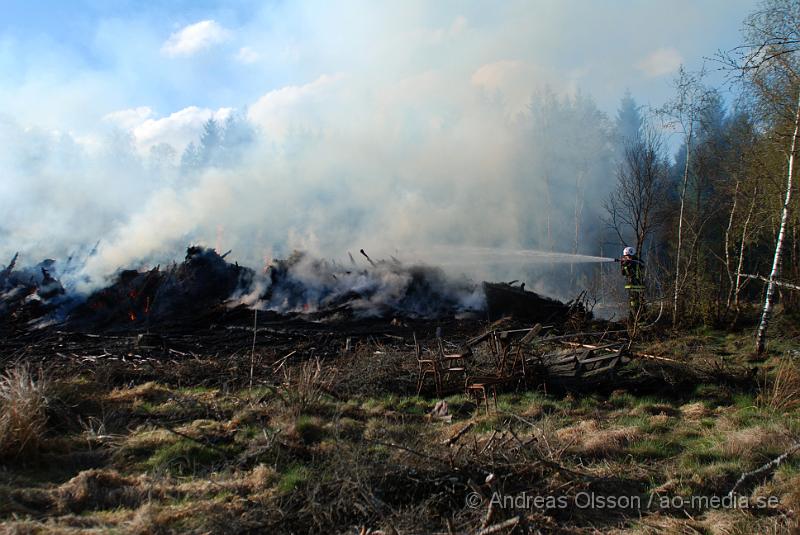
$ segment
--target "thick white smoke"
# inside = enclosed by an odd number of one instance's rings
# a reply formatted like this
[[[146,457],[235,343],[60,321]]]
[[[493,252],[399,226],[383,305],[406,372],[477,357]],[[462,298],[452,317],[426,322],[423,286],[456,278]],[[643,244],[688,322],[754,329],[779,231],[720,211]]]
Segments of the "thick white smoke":
[[[550,31],[531,32],[539,17],[555,17],[553,4],[536,10],[514,2],[496,10],[464,5],[356,3],[341,5],[294,3],[260,13],[261,20],[284,20],[286,26],[259,33],[253,24],[204,46],[234,46],[239,62],[258,67],[261,60],[298,66],[293,84],[249,88],[218,109],[202,108],[188,101],[186,108],[158,114],[146,106],[100,111],[94,136],[40,130],[0,117],[0,261],[20,249],[23,262],[33,263],[47,256],[61,258],[99,246],[67,283],[85,290],[98,286],[118,268],[151,265],[180,257],[187,244],[196,243],[233,251],[229,258],[259,269],[273,257],[286,255],[295,247],[321,257],[341,259],[363,247],[376,259],[443,246],[515,247],[595,254],[602,239],[601,202],[613,184],[613,124],[577,86],[591,83],[578,71],[556,69],[546,43],[569,39]],[[200,148],[203,122],[213,116],[222,130],[231,116],[240,132],[223,143],[225,158],[193,158],[189,141]],[[450,268],[485,277],[488,267],[459,265]],[[480,19],[491,10],[494,18]]]

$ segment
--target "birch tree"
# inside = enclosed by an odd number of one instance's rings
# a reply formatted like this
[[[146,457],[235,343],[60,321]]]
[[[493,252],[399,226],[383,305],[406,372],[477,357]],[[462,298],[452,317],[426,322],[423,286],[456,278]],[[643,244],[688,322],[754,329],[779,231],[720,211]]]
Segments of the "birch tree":
[[[788,155],[787,169],[787,177],[785,197],[781,214],[780,225],[773,258],[772,266],[767,285],[763,307],[756,338],[756,353],[763,353],[765,349],[766,334],[773,306],[774,294],[776,285],[775,280],[779,276],[789,211],[792,195],[792,184],[798,132],[800,125],[800,92],[799,90],[795,114],[794,129],[791,138],[791,143]]]
[[[685,156],[679,198],[680,206],[677,227],[677,243],[676,247],[672,321],[674,327],[677,323],[679,314],[679,300],[682,281],[681,265],[684,230],[686,195],[690,172],[690,164],[696,127],[707,100],[707,91],[701,83],[705,74],[704,68],[696,73],[691,73],[681,66],[678,74],[674,81],[674,85],[676,92],[675,98],[657,111],[666,121],[667,125],[676,129],[684,136]]]
[[[794,0],[769,0],[745,20],[745,43],[723,59],[740,73],[747,89],[753,92],[765,121],[773,125],[771,135],[778,140],[789,141],[786,156],[785,187],[782,193],[781,209],[773,256],[756,337],[755,350],[762,354],[766,346],[766,336],[774,306],[776,281],[781,269],[790,211],[792,207],[792,194],[798,132],[800,125],[800,78],[798,74],[798,50],[800,46],[800,4]]]

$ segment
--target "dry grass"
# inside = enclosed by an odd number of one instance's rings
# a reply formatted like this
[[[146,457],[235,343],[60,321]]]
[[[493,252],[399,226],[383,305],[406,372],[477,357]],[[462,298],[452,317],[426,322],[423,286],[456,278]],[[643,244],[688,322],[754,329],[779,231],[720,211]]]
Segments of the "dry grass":
[[[27,365],[20,365],[7,370],[0,378],[0,457],[11,457],[33,452],[37,450],[47,423],[46,407],[48,402],[47,393],[47,382],[40,373],[37,378]]]
[[[278,392],[288,408],[299,414],[308,408],[319,403],[327,392],[331,391],[336,377],[336,369],[328,367],[323,367],[321,359],[317,358],[305,362],[292,372],[284,367],[284,381]]]
[[[712,510],[706,513],[704,523],[706,529],[701,533],[710,533],[714,535],[749,535],[757,533],[764,535],[779,535],[793,533],[797,533],[797,520],[786,515],[762,516],[753,515],[738,509],[730,509],[728,510]]]
[[[741,458],[751,458],[761,453],[768,451],[784,449],[790,445],[791,441],[787,433],[776,428],[760,426],[756,426],[735,430],[725,435],[725,439],[721,446],[722,452],[727,456]]]
[[[595,420],[580,421],[577,425],[560,429],[555,433],[558,440],[567,446],[569,451],[596,456],[608,455],[620,452],[629,443],[639,437],[641,433],[637,428],[633,426],[608,429],[601,429]]]
[[[463,494],[471,492],[471,470],[498,474],[504,489],[534,488],[553,496],[573,492],[573,475],[546,460],[610,485],[601,492],[621,496],[653,488],[660,495],[727,492],[740,471],[772,453],[798,426],[797,416],[758,409],[749,389],[732,404],[733,394],[713,409],[719,396],[646,396],[622,390],[608,400],[601,394],[588,399],[534,393],[501,392],[501,410],[485,416],[459,396],[448,397],[452,423],[426,416],[436,399],[414,396],[415,360],[400,351],[364,344],[334,360],[286,360],[272,374],[284,384],[236,392],[188,384],[179,390],[154,382],[126,388],[107,385],[90,390],[78,388],[70,400],[68,417],[110,422],[103,434],[114,433],[118,440],[86,440],[81,428],[64,426],[64,447],[57,445],[54,430],[61,429],[51,401],[48,441],[42,460],[54,466],[52,477],[43,478],[39,467],[24,463],[9,464],[14,480],[0,486],[0,523],[13,532],[221,533],[232,532],[358,532],[360,526],[412,533],[447,530],[442,518],[451,518],[454,532],[474,532],[485,515],[464,505]],[[641,519],[627,512],[587,514],[564,510],[575,533],[761,533],[779,527],[776,519],[693,510],[689,519],[680,511],[643,511]],[[787,462],[759,493],[780,496],[782,505],[795,510],[800,500],[796,465]],[[535,527],[557,526],[565,516],[529,517]],[[77,448],[74,465],[62,467],[60,449]],[[471,427],[451,448],[441,444],[471,423]],[[50,396],[63,405],[62,392],[50,389]],[[506,517],[498,508],[495,523]]]
[[[113,470],[105,470],[93,469],[82,472],[55,490],[56,506],[59,511],[66,512],[80,513],[86,510],[94,510],[111,509],[119,507],[136,507],[145,501],[149,494],[148,489],[139,481],[133,478],[123,476]]]
[[[684,419],[691,420],[700,420],[708,415],[712,412],[707,408],[703,402],[694,402],[685,404],[680,407],[680,411]]]
[[[657,513],[644,518],[638,526],[631,531],[638,535],[660,535],[664,534],[675,535],[703,535],[708,533],[704,526],[701,522],[694,520],[663,515]]]
[[[800,366],[792,359],[788,357],[783,357],[775,368],[774,378],[763,380],[758,398],[759,403],[763,406],[779,412],[786,412],[800,407]]]
[[[171,395],[170,390],[162,385],[151,381],[131,388],[114,389],[108,396],[108,400],[118,402],[132,402],[139,400],[154,402],[160,402],[165,400]]]

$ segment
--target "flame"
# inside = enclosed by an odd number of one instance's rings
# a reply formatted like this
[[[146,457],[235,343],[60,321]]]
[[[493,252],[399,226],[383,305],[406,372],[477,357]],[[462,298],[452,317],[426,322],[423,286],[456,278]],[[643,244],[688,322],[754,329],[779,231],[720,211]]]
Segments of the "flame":
[[[133,322],[134,321],[136,321],[137,317],[134,311],[130,311],[128,314],[129,320]]]

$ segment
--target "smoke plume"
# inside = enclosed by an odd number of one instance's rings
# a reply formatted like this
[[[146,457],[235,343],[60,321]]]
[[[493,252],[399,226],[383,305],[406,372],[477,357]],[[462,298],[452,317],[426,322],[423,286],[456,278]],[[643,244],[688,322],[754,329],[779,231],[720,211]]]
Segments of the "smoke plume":
[[[376,258],[437,260],[425,251],[464,246],[597,254],[604,231],[598,220],[613,178],[614,125],[592,100],[592,80],[558,62],[548,45],[577,62],[589,38],[582,33],[592,24],[576,15],[560,33],[546,28],[565,14],[551,7],[536,10],[514,1],[492,10],[491,18],[481,6],[404,3],[390,6],[358,2],[341,6],[302,2],[255,10],[244,19],[205,16],[178,26],[148,25],[144,13],[125,26],[112,21],[98,27],[94,46],[106,46],[108,64],[122,65],[115,77],[98,75],[80,91],[64,81],[52,103],[43,98],[19,117],[0,113],[0,259],[20,251],[20,262],[31,266],[44,258],[73,259],[59,276],[68,290],[86,293],[103,285],[121,268],[146,268],[178,259],[189,243],[233,251],[229,258],[258,270],[298,249],[318,258],[345,260],[348,251],[366,250]],[[215,99],[184,99],[183,106],[167,108],[149,85],[114,86],[123,74],[150,70],[182,94],[202,94],[202,83],[215,87]],[[519,264],[504,268],[486,262],[457,264],[450,255],[447,270],[479,277],[522,278]],[[71,102],[73,111],[49,125],[44,115],[60,102]],[[53,79],[68,78],[55,61],[48,64]],[[199,87],[180,87],[181,76],[191,79]],[[114,43],[117,34],[128,37],[126,47]],[[28,84],[33,99],[40,86]],[[226,76],[238,86],[224,88]]]

